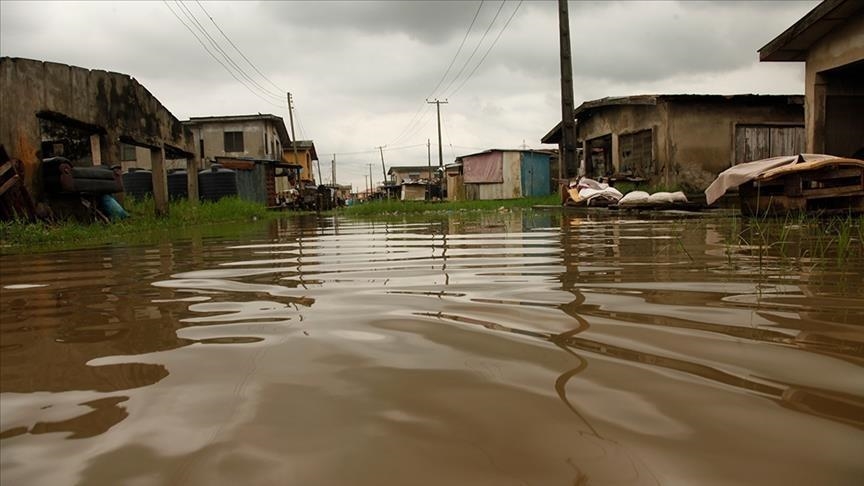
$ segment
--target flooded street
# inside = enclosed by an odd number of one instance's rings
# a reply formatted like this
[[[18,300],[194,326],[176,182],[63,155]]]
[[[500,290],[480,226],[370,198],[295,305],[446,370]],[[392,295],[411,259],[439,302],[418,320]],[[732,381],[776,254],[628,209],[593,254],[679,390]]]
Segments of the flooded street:
[[[820,230],[773,221],[785,238],[783,245],[760,246],[756,232],[734,216],[661,214],[650,216],[527,210],[460,214],[375,222],[314,215],[251,223],[240,231],[177,234],[156,243],[0,256],[0,476],[3,484],[567,485],[860,484],[864,471],[864,259],[859,242],[841,256],[808,239]]]

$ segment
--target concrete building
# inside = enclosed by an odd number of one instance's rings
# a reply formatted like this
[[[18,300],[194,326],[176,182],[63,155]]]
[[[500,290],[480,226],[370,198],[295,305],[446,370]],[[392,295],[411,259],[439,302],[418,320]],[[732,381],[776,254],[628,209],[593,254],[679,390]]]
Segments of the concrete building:
[[[701,191],[722,171],[735,164],[777,155],[800,153],[804,148],[803,96],[759,95],[642,95],[599,99],[582,103],[575,111],[577,139],[582,148],[585,175],[594,178],[621,176],[644,180],[651,184],[678,185],[685,189]],[[542,143],[561,143],[560,123],[542,138]],[[565,174],[565,178],[573,178],[578,174]]]
[[[525,197],[542,196],[550,194],[550,155],[548,151],[492,149],[481,152],[458,157],[454,164],[447,164],[446,171],[448,196],[448,200],[484,200],[511,199]]]
[[[300,175],[302,184],[312,184],[323,183],[323,181],[316,182],[316,172],[314,164],[319,160],[313,140],[299,140],[294,144],[289,143],[283,148],[282,155],[282,162],[301,166]]]
[[[414,182],[422,180],[426,181],[431,180],[437,167],[436,165],[431,168],[427,165],[423,166],[392,166],[387,172],[390,184],[396,185],[400,185],[404,182],[409,181]]]
[[[864,158],[864,122],[861,117],[864,112],[864,3],[860,0],[825,0],[781,34],[759,50],[760,61],[785,62],[805,62],[805,106],[806,152],[827,154],[844,157]]]
[[[281,160],[283,147],[291,143],[283,118],[270,114],[253,115],[193,117],[182,123],[192,134],[195,147],[204,164],[213,163],[217,157],[229,157],[250,158],[262,160]]]
[[[191,134],[145,87],[128,75],[30,59],[3,57],[0,61],[0,98],[2,102],[0,113],[0,142],[11,157],[22,161],[26,186],[37,201],[43,196],[39,173],[42,159],[53,156],[64,156],[77,166],[112,165],[122,161],[121,146],[133,146],[136,153],[146,154],[153,171],[154,196],[158,213],[167,212],[167,182],[165,168],[165,159],[182,159],[190,171],[197,171],[198,162],[193,151]],[[197,179],[190,178],[188,194],[198,197]]]

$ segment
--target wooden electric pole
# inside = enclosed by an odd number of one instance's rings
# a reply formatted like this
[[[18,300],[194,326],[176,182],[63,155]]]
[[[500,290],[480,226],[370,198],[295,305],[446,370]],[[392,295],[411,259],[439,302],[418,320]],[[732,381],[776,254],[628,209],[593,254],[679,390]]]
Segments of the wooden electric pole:
[[[384,159],[383,153],[383,149],[386,145],[384,146],[375,147],[379,149],[382,168],[383,179],[385,187],[387,184],[387,176]],[[389,200],[389,190],[387,193],[387,197]]]
[[[293,113],[292,96],[290,92],[286,92],[288,104],[290,125],[291,131],[291,142],[293,149],[294,161],[293,159],[294,164],[299,164],[298,156],[297,151],[297,142],[294,128],[293,119]],[[310,163],[309,171],[311,172],[311,165]]]
[[[559,159],[559,183],[563,183],[565,178],[569,178],[576,175],[578,164],[576,157],[576,135],[574,113],[574,100],[571,49],[571,43],[569,31],[569,18],[567,0],[558,0],[559,10],[559,29],[561,84],[561,106],[562,112],[561,137]]]
[[[441,127],[440,108],[440,104],[446,104],[449,102],[447,100],[441,101],[437,99],[434,101],[430,101],[427,99],[427,104],[436,104],[437,117],[438,139],[439,164],[439,168],[443,168],[443,155],[442,146]]]
[[[431,188],[432,177],[431,160],[431,143],[430,139],[427,139],[427,154],[428,174],[426,188],[426,200],[432,201]]]
[[[374,185],[372,175],[372,168],[373,164],[369,163],[371,164],[367,164],[369,168],[369,172],[370,190],[370,196],[371,198],[371,194],[374,189]]]
[[[335,152],[331,161],[331,173],[332,185],[335,186],[336,184],[336,175],[335,177],[336,171],[336,164],[335,162],[336,156]]]

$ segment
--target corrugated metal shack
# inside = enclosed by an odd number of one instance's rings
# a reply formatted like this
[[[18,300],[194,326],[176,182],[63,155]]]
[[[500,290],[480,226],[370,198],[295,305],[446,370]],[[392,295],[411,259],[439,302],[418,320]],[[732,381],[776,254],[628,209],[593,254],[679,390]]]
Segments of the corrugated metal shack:
[[[447,173],[448,181],[448,199],[457,200],[464,195],[464,200],[489,200],[544,196],[550,194],[550,153],[528,150],[490,149],[482,152],[458,157],[455,164],[448,165]],[[461,191],[459,184],[461,178]]]
[[[216,157],[216,162],[226,168],[237,171],[237,185],[238,195],[241,199],[273,206],[277,205],[277,179],[283,178],[287,180],[296,177],[300,170],[300,166],[295,164],[289,164],[267,159],[238,158],[234,157]]]

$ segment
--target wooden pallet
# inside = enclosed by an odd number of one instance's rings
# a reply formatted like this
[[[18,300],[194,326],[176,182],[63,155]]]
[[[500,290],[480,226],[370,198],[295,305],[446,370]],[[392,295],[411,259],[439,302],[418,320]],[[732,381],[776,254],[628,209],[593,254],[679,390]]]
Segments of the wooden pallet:
[[[831,214],[864,213],[864,161],[855,159],[832,159],[810,163],[803,163],[786,166],[766,172],[754,180],[740,186],[739,191],[742,213],[746,215],[773,214],[804,211]]]

